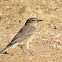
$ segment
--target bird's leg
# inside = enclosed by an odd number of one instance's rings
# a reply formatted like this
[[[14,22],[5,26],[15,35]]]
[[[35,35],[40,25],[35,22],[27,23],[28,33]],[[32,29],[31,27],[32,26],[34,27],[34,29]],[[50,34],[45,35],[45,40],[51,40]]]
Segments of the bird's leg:
[[[32,40],[33,39],[35,35],[32,35],[28,40],[26,46],[27,44],[27,50],[29,51],[32,56],[34,55],[32,53],[29,49],[29,45]]]
[[[27,49],[31,54],[33,56],[32,52],[28,49]]]
[[[32,53],[29,49],[29,43],[27,43],[27,49],[30,53],[33,57],[33,55]]]
[[[22,49],[24,54],[26,55],[26,54],[23,48],[21,46],[21,50]]]

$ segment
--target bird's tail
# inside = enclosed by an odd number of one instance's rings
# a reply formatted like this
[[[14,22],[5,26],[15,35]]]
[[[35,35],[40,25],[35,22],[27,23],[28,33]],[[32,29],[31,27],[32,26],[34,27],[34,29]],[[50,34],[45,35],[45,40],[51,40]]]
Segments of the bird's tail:
[[[6,53],[4,52],[9,48],[13,48],[18,44],[20,43],[13,44],[15,43],[11,43],[7,45],[6,48],[4,48],[1,52],[0,50],[0,54]]]
[[[5,48],[1,51],[0,50],[0,54],[6,53],[5,52],[9,47],[8,46]]]

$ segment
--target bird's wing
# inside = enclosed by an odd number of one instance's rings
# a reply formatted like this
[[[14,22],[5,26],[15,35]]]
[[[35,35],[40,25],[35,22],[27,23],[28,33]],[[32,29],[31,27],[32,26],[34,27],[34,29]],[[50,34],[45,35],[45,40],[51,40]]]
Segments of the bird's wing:
[[[15,43],[19,42],[29,37],[35,32],[36,28],[35,27],[30,25],[28,27],[27,25],[23,27],[15,36],[9,45]]]

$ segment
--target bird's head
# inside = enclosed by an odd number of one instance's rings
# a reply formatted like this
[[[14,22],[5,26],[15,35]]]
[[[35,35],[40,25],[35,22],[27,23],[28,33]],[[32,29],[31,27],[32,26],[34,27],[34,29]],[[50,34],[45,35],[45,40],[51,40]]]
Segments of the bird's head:
[[[28,24],[34,25],[38,23],[36,22],[42,21],[44,20],[40,20],[36,18],[30,18],[26,21],[25,25]]]

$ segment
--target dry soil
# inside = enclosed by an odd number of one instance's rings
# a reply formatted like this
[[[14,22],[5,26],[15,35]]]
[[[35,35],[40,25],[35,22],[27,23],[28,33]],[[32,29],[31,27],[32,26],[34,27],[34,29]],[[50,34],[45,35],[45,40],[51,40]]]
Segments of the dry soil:
[[[16,34],[24,25],[27,19],[30,18],[34,17],[42,20],[45,20],[39,23],[38,24],[37,29],[37,33],[35,37],[33,39],[30,45],[30,50],[32,51],[33,55],[32,57],[29,52],[27,50],[25,46],[23,47],[25,52],[26,52],[26,55],[24,55],[20,47],[18,46],[12,49],[7,50],[7,52],[10,54],[0,54],[0,62],[62,62],[62,0],[0,0],[0,51],[6,47],[6,45],[8,45]]]

